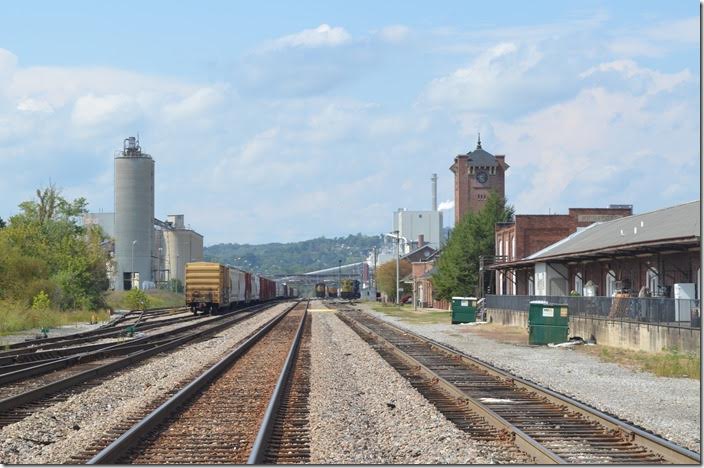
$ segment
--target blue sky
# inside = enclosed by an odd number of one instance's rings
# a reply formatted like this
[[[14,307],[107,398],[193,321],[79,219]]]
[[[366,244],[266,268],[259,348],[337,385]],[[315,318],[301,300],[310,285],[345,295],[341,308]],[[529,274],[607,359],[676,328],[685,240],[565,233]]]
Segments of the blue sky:
[[[484,149],[507,157],[507,197],[520,213],[566,212],[568,207],[597,207],[626,202],[642,212],[699,198],[699,3],[691,1],[415,2],[45,2],[4,2],[0,22],[0,217],[7,218],[39,186],[54,181],[68,197],[86,196],[92,210],[112,211],[113,156],[125,137],[139,132],[143,148],[156,159],[156,214],[184,213],[191,226],[205,235],[205,243],[289,241],[359,232],[375,234],[389,229],[395,208],[429,209],[431,173],[439,174],[439,199],[450,208],[453,184],[449,168],[455,155],[473,149],[480,130]],[[445,212],[446,224],[452,224],[452,208]]]

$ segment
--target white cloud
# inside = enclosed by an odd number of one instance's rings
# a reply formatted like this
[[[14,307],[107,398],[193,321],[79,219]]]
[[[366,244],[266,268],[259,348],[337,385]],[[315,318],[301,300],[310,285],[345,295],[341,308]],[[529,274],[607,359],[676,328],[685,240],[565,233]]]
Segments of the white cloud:
[[[29,98],[21,101],[17,104],[17,110],[25,112],[31,112],[50,113],[54,111],[53,107],[47,102],[43,100],[37,99]]]
[[[656,70],[640,67],[633,60],[619,60],[611,62],[602,63],[583,72],[579,77],[583,79],[598,73],[615,72],[628,79],[643,78],[647,80],[647,94],[656,94],[662,92],[669,92],[680,85],[687,82],[692,81],[693,78],[689,70],[685,69],[677,73],[669,74],[663,73]]]
[[[505,112],[516,113],[544,102],[555,95],[563,93],[566,87],[560,84],[564,77],[550,68],[544,61],[545,55],[536,44],[519,45],[513,42],[503,42],[488,48],[476,56],[468,66],[457,69],[449,75],[432,80],[425,90],[420,101],[421,105],[433,108],[444,108],[481,113],[487,112],[500,113]]]
[[[196,116],[201,115],[211,110],[222,103],[225,99],[224,92],[222,89],[218,89],[211,87],[204,87],[199,89],[179,101],[167,104],[163,108],[164,115],[168,118],[174,120],[183,119],[181,120],[192,119]]]
[[[265,45],[263,49],[277,49],[293,47],[334,47],[348,43],[351,39],[350,35],[343,27],[332,27],[327,24],[323,24],[313,29],[305,29],[297,33],[281,37]]]
[[[410,29],[406,26],[402,25],[390,25],[382,28],[379,34],[384,41],[392,43],[399,43],[403,41],[407,38],[410,33]]]
[[[72,123],[79,127],[93,127],[107,124],[114,125],[120,125],[131,122],[140,117],[140,110],[136,101],[132,96],[121,94],[116,94],[100,96],[90,94],[76,99],[71,116]]]
[[[696,106],[685,100],[663,101],[653,94],[638,95],[601,88],[589,88],[581,91],[574,98],[546,108],[516,121],[496,122],[495,126],[501,152],[506,154],[511,168],[507,176],[508,199],[523,213],[542,213],[548,210],[566,209],[576,203],[604,207],[609,203],[633,203],[638,209],[659,207],[682,201],[675,198],[666,198],[660,194],[670,186],[685,184],[684,173],[698,173],[697,136]],[[654,198],[647,195],[655,188],[658,195]],[[688,191],[693,194],[698,191],[693,187]]]
[[[700,39],[700,20],[698,16],[694,16],[688,18],[666,21],[659,24],[654,27],[648,28],[645,33],[650,38],[661,41],[683,42],[693,44],[698,44]]]

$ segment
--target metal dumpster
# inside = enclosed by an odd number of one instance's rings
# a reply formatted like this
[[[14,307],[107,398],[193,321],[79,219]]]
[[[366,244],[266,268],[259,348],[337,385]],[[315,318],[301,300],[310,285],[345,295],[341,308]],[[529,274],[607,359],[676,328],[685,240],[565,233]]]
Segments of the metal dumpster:
[[[529,344],[538,344],[559,343],[566,342],[568,338],[569,312],[566,304],[549,303],[545,301],[531,301],[529,307],[528,327],[529,329]]]
[[[452,297],[452,324],[475,322],[476,320],[476,307],[477,299],[474,297]]]

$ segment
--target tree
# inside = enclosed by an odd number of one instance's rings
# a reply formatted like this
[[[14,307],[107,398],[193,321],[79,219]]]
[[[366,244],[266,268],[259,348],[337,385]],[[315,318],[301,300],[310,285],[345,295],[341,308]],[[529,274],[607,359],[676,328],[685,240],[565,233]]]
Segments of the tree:
[[[378,288],[390,298],[396,298],[396,263],[394,259],[385,263],[378,267],[377,272],[377,282]],[[411,264],[406,260],[400,260],[399,265],[399,280],[410,274],[412,270]],[[411,292],[411,286],[407,284],[401,283],[401,295]]]
[[[150,298],[141,290],[136,288],[132,288],[126,295],[126,301],[127,307],[133,310],[144,310],[149,307],[150,303]]]
[[[79,308],[94,309],[102,305],[102,294],[108,287],[106,265],[110,258],[101,246],[106,237],[97,226],[83,227],[78,221],[80,216],[87,212],[85,198],[69,201],[63,198],[57,188],[52,185],[46,188],[37,190],[37,199],[23,202],[19,205],[20,213],[11,217],[7,226],[0,230],[0,299],[6,298],[24,301],[28,306],[41,290],[50,298],[51,303],[62,309]]]
[[[506,222],[513,219],[514,208],[507,204],[495,192],[491,192],[485,205],[478,213],[467,213],[455,227],[437,262],[437,271],[432,280],[434,292],[437,298],[449,300],[453,296],[469,296],[477,294],[479,283],[479,257],[495,255],[495,223],[500,222]]]
[[[6,223],[0,216],[0,229],[4,228],[6,227]]]

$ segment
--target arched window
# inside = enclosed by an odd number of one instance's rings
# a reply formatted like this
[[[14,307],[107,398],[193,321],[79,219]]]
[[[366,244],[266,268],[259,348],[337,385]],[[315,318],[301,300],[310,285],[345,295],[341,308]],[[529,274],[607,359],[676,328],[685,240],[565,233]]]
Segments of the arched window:
[[[606,275],[606,296],[611,297],[615,295],[616,287],[616,276],[614,270],[610,270]]]
[[[577,273],[574,278],[574,291],[580,295],[583,295],[583,278],[581,273]]]
[[[650,267],[646,273],[646,286],[649,290],[652,296],[659,296],[659,280],[658,271],[655,267]]]

